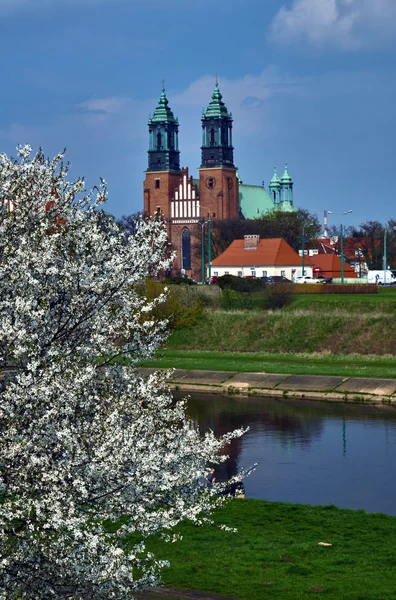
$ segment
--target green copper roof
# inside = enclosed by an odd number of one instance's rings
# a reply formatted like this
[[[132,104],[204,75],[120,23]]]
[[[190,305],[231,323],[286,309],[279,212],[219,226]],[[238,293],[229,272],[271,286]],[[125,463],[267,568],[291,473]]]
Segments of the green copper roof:
[[[288,172],[287,165],[287,163],[285,163],[285,169],[281,179],[281,183],[292,183],[292,179]]]
[[[270,182],[270,188],[279,188],[281,184],[281,180],[277,174],[276,165],[274,168],[274,174]]]
[[[218,83],[216,83],[214,91],[212,95],[212,99],[206,111],[202,115],[202,119],[209,118],[224,118],[232,120],[232,115],[228,111],[223,101],[222,100],[222,96],[219,89]]]
[[[277,210],[279,210],[281,212],[297,212],[297,211],[296,207],[292,203],[288,201],[283,201],[285,202],[280,202],[278,206],[277,204]]]
[[[241,213],[245,219],[252,219],[257,218],[273,210],[274,206],[272,201],[267,192],[262,186],[256,186],[241,184],[239,186],[239,204]]]
[[[174,123],[178,122],[178,119],[174,117],[173,113],[168,105],[168,100],[165,93],[165,89],[163,87],[159,101],[158,105],[152,117],[149,117],[149,124],[156,123]]]

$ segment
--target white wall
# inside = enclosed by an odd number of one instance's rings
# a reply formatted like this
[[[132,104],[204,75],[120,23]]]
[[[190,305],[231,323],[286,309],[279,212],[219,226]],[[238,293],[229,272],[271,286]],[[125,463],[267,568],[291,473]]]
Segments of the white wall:
[[[297,277],[302,275],[302,268],[295,266],[276,266],[232,267],[227,267],[213,266],[212,264],[211,273],[212,276],[221,276],[227,274],[244,277],[250,276],[254,273],[257,278],[265,276],[281,276],[282,274],[287,278],[291,280],[295,279]],[[312,266],[305,265],[304,269],[306,274],[304,275],[313,276],[313,272]],[[206,271],[208,278],[208,267]]]

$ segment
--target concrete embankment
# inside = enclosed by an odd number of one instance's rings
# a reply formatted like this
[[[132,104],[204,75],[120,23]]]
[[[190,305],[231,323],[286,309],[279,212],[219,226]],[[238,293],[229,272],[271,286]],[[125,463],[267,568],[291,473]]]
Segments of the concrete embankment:
[[[262,373],[243,373],[223,371],[195,370],[186,370],[176,369],[169,382],[171,389],[188,392],[243,396],[297,398],[311,400],[319,400],[333,402],[346,402],[379,405],[396,407],[396,379],[390,379],[301,375]],[[142,368],[138,370],[142,374],[148,374],[157,369],[150,368]]]

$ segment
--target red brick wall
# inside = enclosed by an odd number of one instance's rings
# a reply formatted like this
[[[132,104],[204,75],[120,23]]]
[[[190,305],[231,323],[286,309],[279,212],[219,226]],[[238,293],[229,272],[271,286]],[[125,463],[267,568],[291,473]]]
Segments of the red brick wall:
[[[236,169],[222,168],[213,168],[209,169],[199,169],[200,179],[200,201],[202,208],[201,214],[206,214],[210,208],[211,219],[231,219],[239,217],[239,195],[238,180],[236,176]]]
[[[165,219],[170,218],[170,202],[175,188],[179,181],[181,172],[157,171],[159,172],[146,172],[146,178],[144,182],[144,213],[152,215],[157,212],[158,205]],[[160,181],[160,187],[156,189],[156,180]]]

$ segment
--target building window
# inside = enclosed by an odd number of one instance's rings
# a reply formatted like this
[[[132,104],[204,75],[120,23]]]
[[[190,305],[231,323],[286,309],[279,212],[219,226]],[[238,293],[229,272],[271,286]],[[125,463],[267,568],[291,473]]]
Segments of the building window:
[[[217,213],[213,212],[213,218],[216,218],[216,214]]]
[[[182,231],[182,269],[187,270],[191,270],[191,236],[190,232],[187,228]]]
[[[243,276],[243,272],[242,271],[238,271],[237,274],[238,277],[242,277]]]
[[[286,276],[286,271],[285,270],[281,270],[281,276],[284,277]]]
[[[267,271],[266,270],[262,272],[262,276],[265,277],[267,277]]]
[[[160,189],[160,179],[155,179],[155,189]]]
[[[215,132],[213,128],[210,131],[210,144],[213,145],[215,144]]]
[[[256,271],[254,270],[251,271],[251,276],[254,277],[256,277]]]
[[[224,274],[226,275],[229,275],[229,272],[227,271],[226,270]]]
[[[157,136],[157,150],[161,150],[162,138],[161,133],[158,133]]]
[[[217,273],[216,271],[212,274],[217,277],[218,275],[218,271]]]

